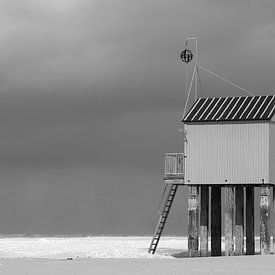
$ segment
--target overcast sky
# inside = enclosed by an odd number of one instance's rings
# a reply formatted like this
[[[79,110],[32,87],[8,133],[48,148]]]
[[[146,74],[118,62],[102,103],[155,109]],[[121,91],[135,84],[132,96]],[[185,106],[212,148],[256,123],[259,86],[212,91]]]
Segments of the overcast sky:
[[[5,234],[147,234],[152,234],[158,217],[157,210],[163,187],[164,152],[182,151],[181,118],[184,104],[185,68],[179,57],[187,37],[196,36],[199,40],[199,63],[257,94],[273,94],[275,89],[275,1],[231,1],[135,0],[0,0],[0,218],[0,233]],[[176,203],[168,223],[167,234],[186,234],[187,225],[186,214],[186,188],[181,188],[176,198]],[[200,96],[222,96],[245,95],[245,93],[219,81],[201,70],[200,75],[202,87],[199,91]],[[191,75],[192,66],[191,62],[187,67]]]

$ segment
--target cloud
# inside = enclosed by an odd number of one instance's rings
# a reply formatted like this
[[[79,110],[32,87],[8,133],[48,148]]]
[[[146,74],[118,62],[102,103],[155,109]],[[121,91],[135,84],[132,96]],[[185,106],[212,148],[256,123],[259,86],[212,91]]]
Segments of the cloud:
[[[43,215],[50,221],[57,221],[62,212],[81,213],[79,221],[86,229],[92,225],[86,222],[83,208],[67,201],[72,198],[67,192],[76,191],[71,184],[65,193],[61,190],[56,197],[52,194],[64,174],[75,168],[74,181],[79,183],[79,198],[87,191],[83,185],[91,175],[81,170],[88,167],[97,175],[92,188],[101,188],[102,182],[114,180],[118,189],[128,188],[130,179],[129,172],[134,170],[144,174],[141,180],[154,182],[147,195],[143,185],[132,187],[135,192],[142,190],[149,200],[143,204],[152,207],[149,198],[155,195],[153,190],[162,178],[163,156],[164,151],[181,151],[182,138],[178,132],[183,104],[185,81],[185,66],[178,57],[188,36],[199,37],[199,60],[201,64],[244,87],[262,93],[275,87],[274,78],[275,20],[273,14],[275,6],[274,1],[222,1],[142,0],[138,1],[118,0],[61,0],[57,1],[35,0],[1,0],[0,36],[0,163],[3,171],[10,171],[5,179],[4,192],[16,192],[18,187],[25,194],[21,197],[17,194],[17,200],[9,204],[11,212],[2,210],[6,220],[26,200],[29,189],[40,198],[45,194],[46,209]],[[239,91],[200,71],[203,90],[199,90],[200,96],[217,96],[244,95]],[[109,196],[110,204],[104,211],[99,227],[106,226],[111,213],[110,209],[117,207],[120,212],[122,207],[118,194],[114,200]],[[18,226],[24,231],[39,213],[34,211],[33,216],[25,214],[26,223],[17,215],[15,223],[9,227]],[[106,203],[105,199],[96,199],[90,202],[97,210]],[[56,216],[51,220],[51,204],[61,208]],[[23,209],[30,209],[41,201],[33,199]],[[51,233],[67,226],[51,225]],[[119,231],[119,225],[112,221],[112,225]],[[63,171],[56,177],[55,168]],[[139,208],[140,199],[136,198],[135,205]],[[191,75],[193,63],[187,66]],[[194,51],[194,45],[190,42],[189,47]],[[123,179],[124,171],[128,176]],[[43,228],[41,223],[36,229]],[[101,175],[103,170],[107,177]]]

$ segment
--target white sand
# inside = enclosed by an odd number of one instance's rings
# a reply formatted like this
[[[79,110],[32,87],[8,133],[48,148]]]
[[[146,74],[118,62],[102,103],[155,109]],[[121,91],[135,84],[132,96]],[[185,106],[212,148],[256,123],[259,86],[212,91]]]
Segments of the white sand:
[[[151,241],[151,237],[84,237],[82,238],[4,238],[0,239],[0,258],[41,258],[54,259],[79,258],[83,259],[88,258],[156,258],[171,257],[171,254],[180,252],[187,249],[187,237],[165,237],[161,238],[157,252],[155,255],[148,254],[148,249]]]
[[[130,237],[93,237],[71,238],[4,238],[0,239],[0,258],[35,258],[58,259],[62,259],[71,258],[75,259],[79,258],[83,259],[88,258],[167,258],[167,257],[171,258],[171,254],[181,252],[187,249],[187,237],[162,237],[155,255],[148,254],[148,249],[151,241],[151,237]]]
[[[1,238],[0,241],[0,258],[31,258],[62,259],[71,258],[75,259],[79,258],[83,259],[88,258],[171,258],[171,255],[179,253],[183,251],[187,251],[187,237],[162,237],[160,241],[155,255],[148,254],[148,250],[152,237],[89,237],[67,238]],[[256,238],[256,250],[259,251],[259,238]],[[224,249],[224,242],[222,246]]]
[[[27,274],[31,275],[42,274],[81,274],[117,274],[121,275],[128,274],[234,274],[275,274],[275,255],[265,256],[219,257],[195,258],[172,258],[172,254],[181,252],[187,249],[187,239],[183,237],[165,237],[161,239],[156,255],[149,255],[147,252],[151,237],[91,237],[89,238],[4,238],[0,239],[0,274]]]

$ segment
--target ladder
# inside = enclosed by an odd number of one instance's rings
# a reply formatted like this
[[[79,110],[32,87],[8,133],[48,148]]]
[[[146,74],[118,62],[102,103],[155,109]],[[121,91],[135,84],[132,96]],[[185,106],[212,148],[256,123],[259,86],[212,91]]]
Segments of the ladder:
[[[160,215],[160,218],[155,232],[149,248],[148,253],[150,253],[154,254],[156,250],[158,244],[163,230],[168,216],[174,199],[178,186],[178,184],[171,184],[171,186],[166,199],[163,210]]]

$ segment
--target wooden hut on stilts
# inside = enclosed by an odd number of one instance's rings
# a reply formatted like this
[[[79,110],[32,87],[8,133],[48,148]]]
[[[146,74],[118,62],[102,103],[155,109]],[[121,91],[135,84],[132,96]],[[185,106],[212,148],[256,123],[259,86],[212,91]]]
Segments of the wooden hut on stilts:
[[[155,253],[177,190],[181,186],[188,186],[189,191],[188,204],[188,253],[190,257],[201,256],[222,256],[222,218],[224,227],[225,255],[255,255],[255,240],[254,225],[255,221],[254,208],[254,199],[255,188],[260,188],[260,254],[270,254],[275,248],[275,228],[271,223],[271,209],[275,215],[275,95],[269,95],[257,96],[197,64],[197,39],[192,38],[196,43],[196,60],[193,74],[187,97],[189,98],[193,82],[197,80],[198,69],[200,68],[238,88],[249,93],[249,96],[204,98],[198,98],[183,118],[184,128],[184,153],[167,153],[165,157],[165,167],[164,180],[168,188],[167,195],[156,230],[149,248],[149,253]],[[189,50],[180,57],[192,60],[193,54]],[[271,244],[271,237],[273,235],[273,250]],[[211,246],[207,247],[210,240]]]

